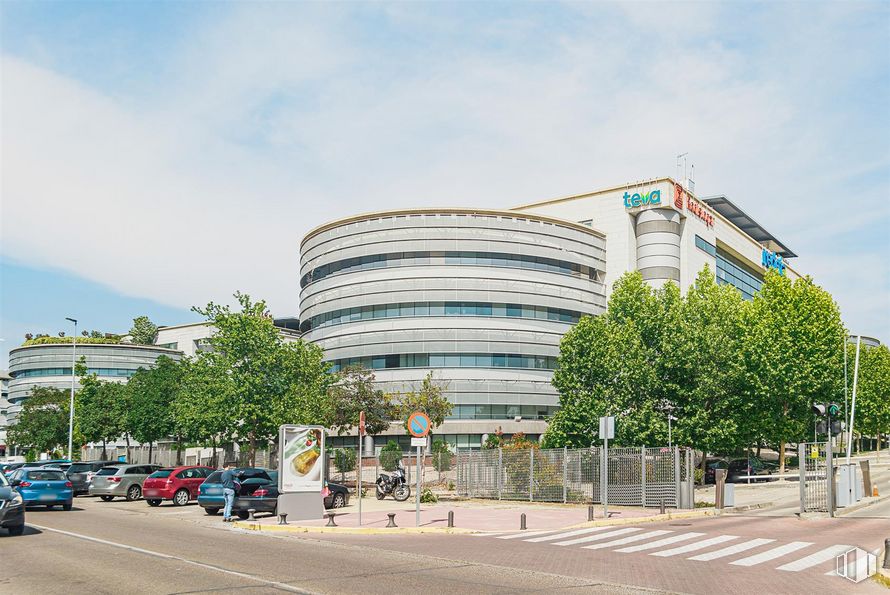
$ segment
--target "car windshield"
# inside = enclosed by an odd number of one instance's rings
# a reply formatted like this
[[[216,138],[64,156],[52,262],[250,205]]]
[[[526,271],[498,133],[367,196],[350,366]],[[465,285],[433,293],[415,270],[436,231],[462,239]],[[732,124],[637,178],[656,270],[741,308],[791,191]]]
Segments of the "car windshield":
[[[97,476],[104,476],[115,475],[119,469],[115,467],[105,467],[97,472]]]
[[[31,480],[42,481],[58,481],[66,479],[61,471],[47,470],[32,470],[27,473],[27,478]]]
[[[173,470],[171,469],[164,469],[155,472],[150,475],[149,478],[165,478],[169,477]]]
[[[7,480],[4,474],[0,473],[0,486],[7,486],[9,485]]]
[[[84,463],[75,463],[70,466],[68,470],[72,473],[76,473],[87,472],[92,469],[92,465]]]
[[[205,483],[220,483],[222,474],[220,471],[216,471],[209,475],[205,481]]]

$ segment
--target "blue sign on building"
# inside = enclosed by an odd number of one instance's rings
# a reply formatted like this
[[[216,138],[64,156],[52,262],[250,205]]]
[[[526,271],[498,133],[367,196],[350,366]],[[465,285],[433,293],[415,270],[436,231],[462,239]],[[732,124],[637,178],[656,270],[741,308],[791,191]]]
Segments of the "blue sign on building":
[[[762,266],[766,268],[773,268],[783,275],[785,274],[785,264],[781,255],[772,252],[764,248],[762,251]]]
[[[650,205],[661,204],[661,197],[660,190],[656,190],[646,193],[635,193],[631,195],[626,191],[623,196],[624,202],[624,207],[629,208]]]

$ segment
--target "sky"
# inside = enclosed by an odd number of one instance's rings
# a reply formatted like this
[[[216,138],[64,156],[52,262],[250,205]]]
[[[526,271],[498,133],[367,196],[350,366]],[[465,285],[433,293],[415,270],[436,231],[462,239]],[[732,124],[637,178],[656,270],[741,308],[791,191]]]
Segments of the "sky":
[[[326,221],[361,212],[411,206],[471,206],[501,208],[674,173],[678,154],[688,152],[699,195],[725,194],[800,256],[791,263],[833,294],[849,329],[890,341],[890,8],[887,2],[725,3],[547,3],[59,2],[5,2],[0,5],[0,367],[25,333],[66,331],[65,316],[80,317],[89,329],[125,332],[134,317],[146,313],[161,325],[195,321],[190,306],[230,300],[236,289],[266,300],[275,316],[298,315],[299,241],[308,230]]]

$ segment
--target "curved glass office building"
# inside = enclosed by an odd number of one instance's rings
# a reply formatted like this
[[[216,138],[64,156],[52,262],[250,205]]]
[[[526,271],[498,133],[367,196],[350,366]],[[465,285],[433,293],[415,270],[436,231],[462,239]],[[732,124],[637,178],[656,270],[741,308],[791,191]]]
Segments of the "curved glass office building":
[[[58,344],[30,345],[9,350],[9,390],[8,399],[10,403],[9,421],[14,422],[23,402],[35,386],[45,386],[62,389],[71,389],[72,344]],[[126,382],[140,368],[153,367],[157,358],[164,355],[178,361],[182,354],[177,350],[148,345],[77,343],[76,348],[76,359],[84,358],[89,373],[95,373],[100,379]],[[77,382],[75,388],[80,388]]]
[[[501,429],[506,433],[540,434],[559,401],[551,382],[561,336],[582,316],[605,311],[605,237],[587,226],[543,216],[511,212],[449,208],[393,211],[351,217],[324,225],[308,233],[301,244],[301,330],[304,339],[319,345],[335,369],[358,364],[373,370],[380,389],[397,394],[417,387],[429,372],[446,387],[446,395],[455,405],[452,417],[436,433],[459,446],[477,446],[482,435]]]

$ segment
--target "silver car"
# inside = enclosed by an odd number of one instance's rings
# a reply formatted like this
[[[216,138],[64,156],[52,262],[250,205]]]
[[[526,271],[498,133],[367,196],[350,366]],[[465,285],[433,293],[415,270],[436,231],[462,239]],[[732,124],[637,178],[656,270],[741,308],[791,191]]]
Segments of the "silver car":
[[[102,468],[93,476],[89,486],[89,495],[98,496],[105,501],[110,501],[116,497],[124,497],[128,501],[139,500],[142,496],[142,483],[149,475],[159,469],[160,465],[145,465],[117,464]]]

